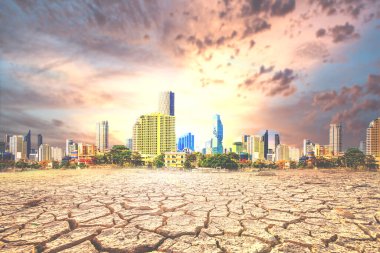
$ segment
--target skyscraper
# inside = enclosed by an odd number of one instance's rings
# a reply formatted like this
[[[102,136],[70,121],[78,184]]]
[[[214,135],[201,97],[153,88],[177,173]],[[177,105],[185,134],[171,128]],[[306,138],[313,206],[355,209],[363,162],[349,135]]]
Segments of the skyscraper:
[[[366,153],[366,142],[364,141],[360,141],[359,146],[359,150],[363,152],[365,155]]]
[[[333,156],[337,156],[338,155],[343,151],[342,146],[342,125],[340,124],[330,124],[329,141],[330,149],[332,153]]]
[[[27,158],[26,154],[27,150],[27,144],[25,140],[24,136],[20,135],[14,135],[10,137],[9,142],[9,147],[10,153],[14,156],[14,160],[17,161],[21,159],[25,159]]]
[[[26,156],[28,159],[31,152],[31,130],[29,130],[27,134],[24,136],[24,140],[26,143]]]
[[[171,116],[167,114],[154,113],[147,115],[143,115],[138,118],[133,128],[133,138],[132,142],[133,146],[133,150],[141,153],[144,157],[151,156],[155,156],[161,154],[165,152],[176,152],[175,121],[175,116]]]
[[[277,145],[281,144],[280,143],[280,137],[278,133],[274,131],[268,130],[267,129],[262,137],[264,144],[264,156],[266,160],[271,161],[275,161],[275,154]]]
[[[213,142],[212,153],[215,154],[223,154],[223,125],[221,121],[220,115],[216,114],[213,118]]]
[[[56,161],[61,162],[63,157],[63,152],[62,148],[56,147],[51,147],[51,159],[52,161]]]
[[[254,161],[258,159],[264,159],[264,142],[261,135],[252,135],[247,138],[247,152],[249,156],[249,160]]]
[[[37,139],[37,150],[39,147],[43,142],[43,138],[41,134],[38,134]]]
[[[380,164],[380,117],[370,122],[368,129],[367,127],[366,136],[366,154],[374,156],[377,161],[378,164]]]
[[[98,151],[103,152],[106,150],[108,150],[109,145],[108,140],[108,121],[100,121],[102,122],[97,122],[96,127],[96,144]]]
[[[315,151],[315,145],[312,141],[308,139],[304,139],[303,142],[303,156],[308,156],[313,152]]]
[[[71,152],[73,151],[72,148],[71,148],[74,143],[74,141],[70,139],[66,139],[65,154],[67,156],[71,156]]]
[[[276,146],[276,153],[275,160],[278,161],[289,161],[290,159],[290,152],[289,147],[288,145],[280,144]]]
[[[194,135],[190,134],[192,133],[187,133],[179,138],[178,141],[177,147],[178,151],[183,151],[184,149],[188,149],[192,151],[194,151]]]
[[[128,138],[126,142],[126,147],[130,150],[134,149],[133,148],[133,139],[132,138]]]
[[[164,92],[160,93],[159,102],[159,113],[166,115],[176,116],[175,115],[175,106],[174,108],[175,102],[175,97],[174,92],[168,91],[166,92]]]
[[[38,149],[38,161],[51,161],[52,159],[52,153],[51,146],[48,144],[42,144]]]

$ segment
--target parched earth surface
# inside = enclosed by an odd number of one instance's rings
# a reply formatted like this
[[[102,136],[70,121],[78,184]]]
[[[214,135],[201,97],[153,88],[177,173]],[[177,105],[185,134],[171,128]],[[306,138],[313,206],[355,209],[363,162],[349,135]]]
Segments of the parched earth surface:
[[[204,173],[156,171],[123,169],[115,170],[40,171],[0,174],[0,252],[189,252],[368,252],[380,253],[380,173],[364,172],[360,173],[329,171],[277,171],[273,173]]]

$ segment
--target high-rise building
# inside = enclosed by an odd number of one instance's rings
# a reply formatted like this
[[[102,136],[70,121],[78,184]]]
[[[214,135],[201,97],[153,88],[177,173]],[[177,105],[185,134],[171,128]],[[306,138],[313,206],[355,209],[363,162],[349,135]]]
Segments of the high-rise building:
[[[284,144],[280,144],[276,146],[276,151],[275,160],[278,161],[290,161],[289,146]]]
[[[206,141],[204,150],[203,154],[212,154],[213,144],[213,138],[209,139],[211,140]]]
[[[312,141],[308,139],[304,139],[303,142],[303,156],[312,156],[316,155],[314,154],[315,150],[315,145]]]
[[[63,152],[62,148],[56,147],[51,147],[51,160],[54,161],[61,162],[63,157]]]
[[[242,148],[242,152],[247,152],[247,146],[248,140],[250,136],[251,135],[243,135],[242,138],[242,146],[243,144]]]
[[[342,144],[342,125],[340,124],[330,124],[329,141],[330,149],[331,151],[333,156],[337,156],[343,151]]]
[[[233,145],[232,149],[232,153],[233,152],[240,155],[243,151],[243,143],[239,141],[240,142],[235,142],[231,145]]]
[[[262,138],[264,142],[264,156],[266,160],[271,161],[275,161],[275,154],[277,145],[281,144],[280,143],[280,137],[278,133],[274,131],[268,130],[267,129],[262,137]]]
[[[160,93],[159,102],[159,113],[166,115],[175,116],[175,96],[174,92],[170,91],[166,91],[168,92],[162,92]]]
[[[175,121],[175,117],[167,114],[154,113],[147,115],[143,115],[138,118],[133,128],[133,151],[139,152],[144,156],[154,156],[168,152],[176,152]]]
[[[193,151],[195,150],[194,147],[194,135],[190,133],[187,133],[179,138],[178,141],[177,147],[178,151],[182,151],[186,149]]]
[[[264,142],[262,136],[258,135],[252,135],[247,138],[247,151],[249,159],[249,160],[254,161],[258,159],[263,160],[264,158]]]
[[[300,149],[295,147],[289,147],[289,159],[292,161],[298,162],[300,158]]]
[[[74,143],[74,141],[70,139],[66,139],[65,154],[67,156],[71,156],[71,152],[73,151],[72,146]]]
[[[130,150],[134,149],[133,148],[133,139],[132,138],[128,138],[126,142],[126,147]]]
[[[374,156],[377,161],[378,164],[380,164],[380,117],[370,122],[368,129],[367,127],[366,136],[366,154]]]
[[[364,141],[360,141],[359,146],[359,150],[363,152],[365,155],[366,153],[366,142]]]
[[[24,136],[24,140],[26,143],[26,156],[29,160],[29,155],[31,152],[31,130],[29,130],[27,134]]]
[[[213,140],[212,153],[215,154],[223,154],[223,125],[221,121],[220,115],[216,114],[213,118]]]
[[[43,144],[39,147],[38,152],[38,161],[52,161],[52,150],[50,145],[48,144]]]
[[[28,157],[26,156],[27,150],[27,144],[25,140],[24,141],[24,136],[20,135],[14,135],[10,137],[9,142],[9,150],[10,152],[13,156],[15,161],[17,161],[21,159],[25,159]]]
[[[9,148],[10,140],[11,135],[7,134],[6,133],[4,137],[5,147],[5,152],[10,152],[10,146]]]
[[[43,144],[43,138],[41,134],[38,134],[37,137],[37,147],[38,149],[40,145]]]
[[[109,149],[108,134],[109,129],[108,122],[108,121],[101,121],[96,124],[96,144],[98,151],[103,152],[104,152]]]

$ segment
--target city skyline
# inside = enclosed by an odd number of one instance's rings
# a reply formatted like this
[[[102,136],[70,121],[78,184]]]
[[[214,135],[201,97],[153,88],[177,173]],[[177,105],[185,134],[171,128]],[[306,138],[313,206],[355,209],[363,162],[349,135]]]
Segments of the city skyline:
[[[169,90],[176,93],[176,136],[192,131],[200,148],[208,138],[212,115],[222,115],[225,132],[223,143],[227,148],[244,134],[256,135],[262,129],[273,129],[281,133],[281,142],[300,147],[305,138],[321,143],[328,143],[329,123],[344,122],[344,148],[355,146],[366,138],[364,130],[370,121],[376,118],[380,104],[380,53],[376,46],[380,44],[378,2],[364,0],[355,2],[283,1],[276,5],[268,1],[256,6],[253,1],[223,1],[211,3],[196,1],[192,3],[159,1],[120,3],[92,3],[88,5],[74,1],[29,3],[25,1],[5,1],[0,3],[2,50],[0,61],[1,82],[0,115],[0,134],[25,134],[30,128],[32,133],[42,133],[45,143],[62,146],[66,138],[94,144],[94,123],[106,118],[112,127],[110,134],[110,145],[125,143],[125,139],[132,135],[133,124],[139,116],[156,110],[159,92]],[[131,26],[136,33],[126,33]]]

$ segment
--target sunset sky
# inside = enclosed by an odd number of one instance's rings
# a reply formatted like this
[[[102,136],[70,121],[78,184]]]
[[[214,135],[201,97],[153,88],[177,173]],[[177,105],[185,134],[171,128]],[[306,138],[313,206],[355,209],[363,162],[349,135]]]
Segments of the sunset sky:
[[[243,134],[255,134],[264,129],[279,131],[282,143],[301,147],[304,137],[322,144],[328,143],[328,129],[330,122],[342,122],[344,127],[343,147],[358,146],[370,121],[380,116],[380,0],[282,0],[167,1],[163,0],[137,1],[55,1],[0,1],[0,134],[25,134],[30,128],[33,135],[32,143],[36,146],[36,134],[41,133],[45,143],[63,146],[66,138],[81,142],[95,143],[95,125],[97,121],[109,120],[111,144],[124,144],[126,139],[132,136],[132,127],[139,115],[157,111],[159,92],[169,90],[175,92],[176,131],[178,136],[187,132],[195,134],[196,146],[201,148],[212,133],[212,115],[219,113],[224,125],[226,148]]]

